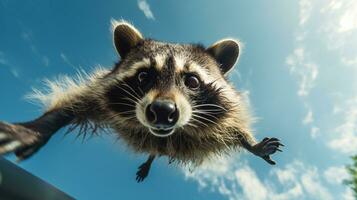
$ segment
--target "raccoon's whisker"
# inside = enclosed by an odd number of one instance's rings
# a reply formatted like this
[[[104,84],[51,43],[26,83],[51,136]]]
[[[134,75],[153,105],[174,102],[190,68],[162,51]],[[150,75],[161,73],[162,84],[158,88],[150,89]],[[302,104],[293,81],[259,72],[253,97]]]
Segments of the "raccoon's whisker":
[[[123,120],[123,121],[128,120],[130,120],[136,118],[136,116],[135,115],[127,117],[125,116],[121,116],[117,114],[112,116],[111,115],[108,119],[108,120],[112,120],[118,117],[119,118]]]
[[[121,86],[123,85],[124,87],[124,84],[119,85],[115,86],[120,89],[132,97],[137,100],[140,100],[138,98],[126,89]]]
[[[143,97],[144,93],[140,87],[137,87]]]
[[[123,105],[131,107],[134,107],[135,109],[135,105],[124,103],[118,102],[116,103],[108,103],[111,105]]]
[[[215,107],[221,110],[227,111],[227,109],[221,106],[214,104],[202,104],[198,105],[194,105],[193,108],[209,107]]]
[[[127,111],[121,112],[116,112],[119,114],[125,114],[130,113],[135,114],[135,110],[131,110]]]
[[[205,117],[198,115],[194,114],[191,116],[197,117],[204,120],[208,121],[218,126],[221,126],[219,124],[209,119],[208,119]]]
[[[214,104],[198,104],[200,105],[196,105],[192,106],[192,108],[207,107],[211,107],[209,106],[213,107],[216,107],[221,109],[227,111],[227,109],[221,106]]]
[[[191,120],[195,121],[207,127],[209,127],[207,124],[197,119],[192,117]]]
[[[136,119],[136,116],[131,116],[133,117],[124,117],[126,121],[127,120]]]
[[[136,91],[129,85],[126,83],[121,85],[128,87],[131,91],[135,92],[133,93],[138,97],[136,98],[140,98],[140,94],[139,96]]]
[[[106,117],[106,120],[112,120],[116,118],[116,117],[120,117],[120,116],[116,114],[114,115],[113,115]]]
[[[200,110],[194,110],[191,112],[196,113],[201,114],[199,113],[208,114],[216,114],[225,113],[221,111],[222,112],[216,112],[215,110],[215,112]]]
[[[106,118],[106,119],[111,120],[116,118],[123,119],[129,117],[135,116],[136,118],[136,114],[134,110],[132,111],[131,109],[130,111],[116,112]],[[120,114],[126,114],[129,116],[123,116]],[[133,114],[130,114],[131,113]]]
[[[198,128],[198,126],[192,123],[188,122],[187,125],[190,126],[197,128]],[[183,126],[183,128],[184,128],[184,127]]]
[[[139,98],[135,96],[127,90],[119,85],[115,86],[122,90],[135,99],[135,100],[140,101],[140,99]],[[122,85],[124,85],[123,83]]]
[[[211,114],[203,112],[191,112],[194,113],[200,114],[212,117],[218,120],[219,119],[215,116]]]
[[[214,113],[220,113],[225,112],[221,110],[223,109],[197,109],[197,111],[209,112]],[[196,111],[195,109],[194,111]]]
[[[126,98],[122,98],[129,101],[135,104],[136,106],[137,102],[138,101],[134,101],[136,100],[129,98],[131,97],[124,97]]]

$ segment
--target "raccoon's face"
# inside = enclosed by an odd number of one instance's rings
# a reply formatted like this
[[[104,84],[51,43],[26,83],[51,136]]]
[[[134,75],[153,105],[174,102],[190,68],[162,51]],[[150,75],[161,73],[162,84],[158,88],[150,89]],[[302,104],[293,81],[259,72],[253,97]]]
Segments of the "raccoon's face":
[[[166,137],[178,132],[183,132],[196,129],[202,131],[207,127],[219,125],[219,120],[223,118],[232,105],[226,94],[222,92],[226,87],[230,87],[225,78],[225,74],[232,69],[239,55],[239,46],[237,41],[229,39],[220,41],[206,49],[199,45],[184,45],[164,43],[152,40],[144,39],[139,31],[129,24],[124,22],[114,22],[114,41],[117,51],[122,58],[110,75],[117,81],[107,90],[108,103],[109,107],[121,120],[129,128],[141,131],[148,131],[156,137]]]

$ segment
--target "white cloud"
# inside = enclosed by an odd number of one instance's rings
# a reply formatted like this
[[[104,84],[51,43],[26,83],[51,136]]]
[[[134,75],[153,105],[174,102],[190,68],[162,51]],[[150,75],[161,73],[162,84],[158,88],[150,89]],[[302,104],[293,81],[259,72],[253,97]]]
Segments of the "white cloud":
[[[0,51],[0,65],[3,65],[7,67],[10,72],[15,78],[19,78],[20,76],[20,70],[15,66],[9,62],[7,58],[4,57],[6,57],[4,52]]]
[[[349,188],[348,189],[347,188],[345,192],[342,196],[342,199],[345,200],[355,200],[355,197],[352,190]]]
[[[272,172],[277,176],[280,183],[285,187],[290,185],[290,196],[286,196],[282,199],[302,199],[301,195],[307,198],[305,199],[332,199],[332,195],[328,191],[328,190],[322,183],[316,167],[306,165],[299,161],[295,161],[289,164],[288,164],[282,169],[277,169]]]
[[[339,20],[339,23],[338,32],[345,32],[350,31],[357,28],[357,5],[356,1],[351,1],[347,4],[348,6],[342,15]]]
[[[43,56],[42,59],[43,64],[47,67],[48,66],[49,66],[50,61],[48,57],[47,56]]]
[[[298,95],[301,96],[307,96],[312,88],[313,88],[318,75],[319,69],[318,71],[318,66],[307,58],[305,49],[301,47],[295,49],[293,53],[287,57],[286,62],[290,70],[290,73],[294,75],[298,80],[299,86]]]
[[[310,124],[314,121],[313,116],[312,110],[310,109],[305,117],[302,122],[304,125]]]
[[[311,109],[312,108],[309,108],[307,113],[303,120],[302,119],[302,124],[304,125],[308,125],[312,126],[310,128],[310,134],[312,138],[316,138],[319,134],[320,132],[320,128],[313,124],[314,120],[313,113]]]
[[[31,30],[25,30],[21,35],[22,39],[26,42],[27,42],[32,52],[40,61],[44,66],[48,67],[50,62],[49,58],[47,56],[40,53],[33,40],[33,38]]]
[[[342,135],[335,139],[332,139],[329,143],[329,147],[331,147],[331,148],[346,154],[356,153],[357,140],[357,136],[353,134],[350,132],[344,132],[346,133],[341,133]]]
[[[356,66],[357,68],[357,57],[353,58],[349,58],[343,57],[342,58],[341,60],[344,65],[351,66]]]
[[[64,53],[60,53],[60,56],[63,61],[68,65],[74,69],[77,70],[77,68],[69,59]]]
[[[357,85],[357,79],[353,78],[348,79],[348,76],[355,77],[357,76],[357,46],[355,45],[357,42],[357,1],[353,0],[330,0],[328,4],[321,9],[320,24],[320,30],[319,34],[331,52],[332,50],[336,59],[336,60],[341,62],[342,70],[349,70],[347,76],[339,73],[340,69],[339,68],[335,75],[337,77],[342,77],[346,81],[342,88],[335,88],[335,90],[346,91],[345,88],[352,88],[347,92],[343,92],[337,102],[334,102],[335,106],[333,111],[334,117],[333,121],[340,121],[333,129],[328,146],[337,151],[348,154],[355,153],[357,152],[356,145],[357,147],[357,90],[355,89]],[[347,103],[345,103],[345,99],[347,99]]]
[[[332,196],[328,191],[321,183],[319,180],[319,178],[316,167],[315,169],[309,170],[306,173],[302,175],[301,180],[302,186],[303,184],[305,191],[311,195],[312,196],[317,198],[315,199],[321,199],[328,200],[332,199]]]
[[[310,17],[312,10],[312,4],[310,0],[300,0],[299,3],[300,11],[299,16],[300,14],[299,18],[299,22],[301,26],[305,24],[308,20]]]
[[[347,101],[346,105],[345,106],[344,105],[342,111],[343,119],[341,124],[335,128],[333,137],[328,144],[330,148],[334,149],[343,153],[351,154],[353,153],[357,153],[357,148],[356,150],[357,144],[357,96]]]
[[[355,146],[357,146],[357,105],[344,105],[344,100],[357,95],[357,79],[353,78],[357,76],[357,49],[356,45],[357,41],[357,0],[299,0],[299,6],[300,20],[296,35],[296,43],[295,48],[291,54],[286,58],[286,63],[289,68],[291,73],[296,79],[299,86],[297,93],[301,98],[303,105],[308,109],[306,115],[302,120],[304,125],[309,125],[312,138],[316,138],[321,133],[327,136],[325,140],[329,147],[343,153],[356,153]],[[331,108],[332,118],[328,115],[320,116],[320,113],[313,113],[315,102],[311,101],[312,93],[318,90],[313,90],[317,83],[317,77],[323,89],[319,91],[321,98],[331,96],[337,91],[341,91],[339,101],[324,99],[327,105],[329,102],[335,106]],[[340,81],[331,81],[335,77],[341,77],[346,82]],[[316,122],[314,118],[320,119]],[[318,13],[316,8],[320,8]]]
[[[9,64],[8,63],[7,60],[6,60],[3,52],[1,50],[0,53],[0,64],[5,65]]]
[[[146,17],[147,18],[153,20],[155,20],[155,18],[150,8],[150,6],[147,2],[146,0],[138,0],[138,5],[139,9],[143,12]]]
[[[19,72],[19,71],[14,68],[13,68],[10,70],[12,75],[16,78],[19,78],[20,77]]]
[[[343,54],[340,56],[345,56],[345,54],[349,54],[350,49],[355,49],[355,45],[352,45],[357,42],[357,38],[355,36],[357,29],[357,1],[353,0],[330,0],[328,4],[323,4],[324,7],[321,10],[321,16],[317,16],[321,19],[320,22],[321,36],[326,39],[325,43],[327,43],[329,48],[337,50]]]
[[[320,132],[320,128],[315,126],[312,126],[310,130],[310,134],[312,138],[317,138],[315,137],[319,136]]]
[[[344,180],[346,180],[348,177],[349,176],[347,171],[346,170],[345,166],[332,166],[330,167],[324,171],[324,177],[328,183],[329,182],[331,184],[342,184]]]
[[[268,174],[261,177],[257,175],[253,168],[249,166],[246,162],[239,161],[238,158],[231,158],[225,157],[205,163],[200,167],[191,172],[187,169],[184,169],[184,173],[187,179],[197,181],[201,189],[206,188],[211,189],[211,191],[217,191],[224,196],[231,200],[241,199],[246,200],[281,200],[300,199],[304,198],[309,199],[332,199],[332,196],[327,189],[322,183],[316,167],[306,165],[299,161],[295,161],[280,168],[278,167],[272,168]]]
[[[234,174],[235,174],[235,178],[237,182],[242,188],[243,192],[243,196],[247,199],[252,200],[258,200],[267,199],[268,195],[268,191],[267,189],[259,179],[256,174],[251,168],[246,165],[241,168],[237,169]]]

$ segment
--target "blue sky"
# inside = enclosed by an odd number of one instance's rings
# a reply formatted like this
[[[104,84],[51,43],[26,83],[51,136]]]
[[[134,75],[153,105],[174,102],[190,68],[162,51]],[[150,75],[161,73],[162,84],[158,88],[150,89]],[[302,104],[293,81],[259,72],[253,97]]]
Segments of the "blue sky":
[[[357,2],[353,0],[242,1],[238,0],[209,1],[201,0],[194,1],[152,0],[126,1],[112,0],[104,1],[39,1],[0,0],[0,66],[1,120],[13,122],[25,121],[40,115],[41,108],[25,100],[24,96],[33,88],[43,88],[42,80],[46,78],[52,79],[62,75],[74,76],[78,67],[89,71],[98,65],[111,67],[118,58],[112,44],[110,29],[110,18],[129,20],[147,37],[174,42],[198,42],[209,45],[224,37],[240,38],[244,46],[240,61],[230,77],[233,82],[244,94],[258,120],[254,126],[257,138],[261,139],[268,135],[281,138],[285,145],[284,152],[274,155],[277,165],[272,167],[250,154],[233,152],[231,156],[219,158],[206,163],[192,173],[186,169],[167,165],[167,159],[163,158],[155,161],[149,178],[142,184],[136,184],[134,175],[138,166],[147,158],[143,155],[135,155],[127,149],[123,143],[114,141],[114,137],[104,135],[81,143],[73,134],[63,138],[63,131],[59,132],[40,152],[30,159],[18,165],[38,176],[78,199],[256,199],[352,199],[351,193],[340,181],[347,176],[343,166],[349,162],[349,156],[357,152]]]

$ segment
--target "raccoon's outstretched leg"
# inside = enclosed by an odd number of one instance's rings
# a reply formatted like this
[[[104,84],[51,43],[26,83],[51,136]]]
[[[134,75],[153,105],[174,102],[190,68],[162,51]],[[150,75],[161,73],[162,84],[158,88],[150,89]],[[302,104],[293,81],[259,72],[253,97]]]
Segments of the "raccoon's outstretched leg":
[[[141,166],[140,165],[138,169],[139,169],[136,174],[137,175],[136,178],[137,182],[141,182],[148,176],[150,169],[152,163],[155,158],[155,155],[150,155],[145,163],[144,162]]]
[[[74,119],[74,114],[68,111],[60,109],[49,111],[44,114],[40,117],[32,121],[27,122],[23,123],[17,123],[11,124],[3,122],[0,122],[0,155],[12,152],[14,151],[19,161],[25,159],[29,157],[35,153],[44,145],[45,145],[52,135],[58,131],[61,128],[71,123]]]
[[[245,138],[241,137],[240,140],[240,142],[243,146],[246,149],[257,156],[261,157],[262,158],[267,162],[272,165],[274,165],[276,164],[274,160],[271,159],[271,155],[278,151],[282,152],[282,150],[278,147],[283,146],[284,146],[281,142],[280,144],[280,140],[276,138],[265,138],[260,142],[256,144],[250,144]]]

